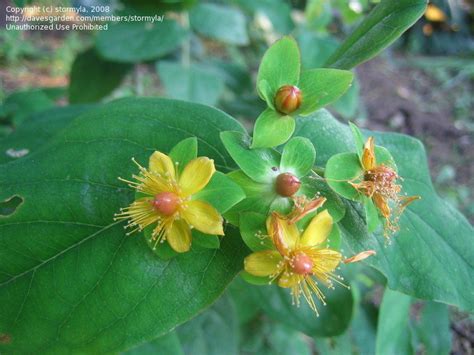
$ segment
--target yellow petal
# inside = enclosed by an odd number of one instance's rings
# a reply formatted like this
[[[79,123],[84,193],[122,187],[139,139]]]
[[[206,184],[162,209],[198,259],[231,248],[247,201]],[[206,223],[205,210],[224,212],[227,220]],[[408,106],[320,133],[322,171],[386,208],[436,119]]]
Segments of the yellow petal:
[[[301,276],[296,274],[289,271],[285,271],[280,277],[278,280],[278,285],[281,287],[285,288],[289,288],[294,286],[298,284],[300,281]]]
[[[184,169],[181,176],[179,180],[179,184],[183,195],[185,196],[189,196],[196,193],[201,190],[207,185],[215,171],[214,161],[206,157],[199,157],[189,162]]]
[[[156,150],[150,157],[149,162],[149,168],[152,172],[157,173],[165,177],[170,177],[171,179],[175,179],[175,168],[173,162],[170,157]]]
[[[334,250],[328,249],[320,249],[311,253],[311,257],[314,264],[313,269],[313,273],[316,277],[322,281],[327,282],[329,278],[328,274],[332,273],[337,267],[341,261],[342,255],[338,252]]]
[[[277,251],[271,250],[266,251],[262,251],[253,253],[248,256],[244,259],[244,269],[250,274],[257,276],[269,276],[277,274],[279,271],[279,263],[283,260],[281,255]]]
[[[187,206],[182,213],[183,218],[191,225],[198,230],[202,232],[207,234],[218,235],[224,235],[223,226],[223,219],[216,209],[209,204],[202,201],[196,200],[194,201],[190,201],[186,204]]]
[[[333,220],[331,216],[326,209],[316,215],[311,221],[309,225],[304,232],[300,241],[300,245],[310,247],[318,245],[323,243],[327,238],[332,230]]]
[[[365,171],[366,170],[370,170],[376,167],[375,147],[374,139],[373,137],[369,137],[364,146],[362,158],[362,165]]]
[[[191,231],[189,226],[186,221],[182,220],[175,220],[171,225],[166,231],[166,237],[168,242],[172,249],[179,253],[183,253],[189,251],[191,244]]]
[[[267,227],[267,231],[273,242],[278,251],[283,255],[287,255],[290,251],[295,249],[299,236],[299,232],[297,228],[296,224],[289,224],[288,220],[281,218],[277,213],[273,213],[269,218],[268,216],[266,223]]]

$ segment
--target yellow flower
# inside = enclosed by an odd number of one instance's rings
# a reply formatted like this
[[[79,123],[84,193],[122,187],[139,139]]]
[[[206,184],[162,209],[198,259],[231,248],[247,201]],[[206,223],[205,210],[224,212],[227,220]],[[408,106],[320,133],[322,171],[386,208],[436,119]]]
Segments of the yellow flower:
[[[313,298],[313,294],[325,304],[325,297],[319,287],[320,282],[329,288],[333,288],[333,282],[339,283],[341,278],[333,273],[336,268],[342,260],[342,255],[337,251],[323,247],[326,240],[332,229],[333,221],[328,211],[324,210],[316,215],[305,230],[301,234],[295,224],[273,212],[267,220],[267,231],[275,249],[256,252],[245,258],[244,265],[245,271],[255,276],[268,277],[270,281],[277,281],[279,287],[290,288],[294,304],[298,305],[301,294],[313,310],[318,314],[317,308]]]
[[[377,164],[375,152],[375,142],[374,137],[369,137],[364,146],[361,160],[361,164],[363,169],[363,179],[359,182],[351,182],[352,186],[371,199],[379,211],[386,221],[385,225],[388,230],[393,232],[398,229],[398,220],[405,207],[410,203],[420,198],[419,196],[415,196],[405,197],[400,195],[401,191],[401,186],[396,182],[400,178],[396,171],[391,167],[384,164]],[[391,202],[395,208],[394,212],[390,206]]]
[[[214,161],[206,157],[199,157],[189,162],[179,175],[171,158],[163,153],[156,151],[150,156],[148,169],[141,166],[134,160],[140,171],[139,175],[132,175],[136,181],[121,180],[127,182],[132,188],[146,196],[135,200],[129,207],[122,209],[120,213],[116,215],[116,219],[129,219],[126,228],[133,228],[129,234],[137,231],[141,231],[148,226],[155,225],[152,234],[152,239],[155,247],[160,242],[167,240],[172,249],[180,253],[189,251],[192,237],[191,229],[195,228],[203,233],[215,235],[223,235],[223,219],[216,209],[206,202],[194,199],[193,195],[205,188],[215,171]]]

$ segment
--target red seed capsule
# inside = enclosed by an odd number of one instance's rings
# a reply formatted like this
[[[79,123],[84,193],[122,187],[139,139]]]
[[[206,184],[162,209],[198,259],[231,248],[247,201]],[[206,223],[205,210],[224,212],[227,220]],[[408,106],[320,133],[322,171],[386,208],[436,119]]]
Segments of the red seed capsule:
[[[289,114],[295,111],[300,107],[302,100],[302,95],[301,91],[298,87],[290,85],[285,85],[280,88],[277,92],[275,96],[274,102],[276,110],[283,114]]]
[[[292,258],[291,263],[292,270],[297,274],[302,275],[307,275],[311,273],[313,268],[313,262],[311,258],[307,255],[304,253],[298,253]]]
[[[299,189],[301,185],[300,180],[295,176],[289,173],[283,173],[279,175],[278,174],[275,185],[276,191],[280,196],[287,197],[293,196]]]
[[[170,216],[176,212],[179,206],[179,197],[175,194],[171,192],[164,192],[157,194],[152,202],[153,206],[157,212],[165,216]]]

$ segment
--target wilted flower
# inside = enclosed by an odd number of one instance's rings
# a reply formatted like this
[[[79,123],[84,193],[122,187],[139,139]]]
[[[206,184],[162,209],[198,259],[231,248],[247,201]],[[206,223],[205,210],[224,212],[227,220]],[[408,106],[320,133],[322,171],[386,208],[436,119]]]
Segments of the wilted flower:
[[[398,220],[405,207],[410,203],[419,198],[419,196],[406,197],[401,195],[401,187],[397,182],[400,178],[396,171],[388,165],[382,164],[377,164],[375,152],[375,139],[370,136],[364,145],[361,159],[361,163],[363,171],[362,177],[350,182],[353,187],[360,192],[371,199],[379,211],[386,221],[385,225],[388,230],[393,232],[398,229]]]
[[[122,209],[120,213],[116,215],[116,220],[129,219],[126,228],[133,228],[129,233],[140,231],[149,226],[154,225],[151,239],[154,243],[154,248],[160,242],[167,240],[172,249],[180,253],[189,251],[192,237],[190,229],[195,228],[204,233],[214,235],[223,235],[223,219],[214,207],[203,201],[193,199],[193,195],[202,190],[209,182],[215,171],[214,161],[206,157],[199,157],[190,161],[179,174],[171,158],[163,153],[156,151],[149,158],[149,169],[144,168],[134,160],[140,171],[139,175],[132,175],[136,181],[121,180],[127,182],[131,187],[144,196],[136,199],[129,207]]]

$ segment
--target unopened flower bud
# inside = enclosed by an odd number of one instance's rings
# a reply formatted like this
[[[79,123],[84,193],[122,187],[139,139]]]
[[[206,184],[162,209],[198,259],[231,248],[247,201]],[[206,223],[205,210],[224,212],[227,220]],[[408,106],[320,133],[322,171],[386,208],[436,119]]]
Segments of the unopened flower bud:
[[[301,91],[298,87],[290,85],[285,85],[280,88],[277,92],[275,96],[274,102],[276,110],[283,114],[289,114],[295,111],[300,107],[302,100],[302,95]]]
[[[276,191],[280,196],[289,197],[294,195],[299,189],[301,185],[300,180],[295,176],[289,173],[283,173],[278,175],[276,181]]]

